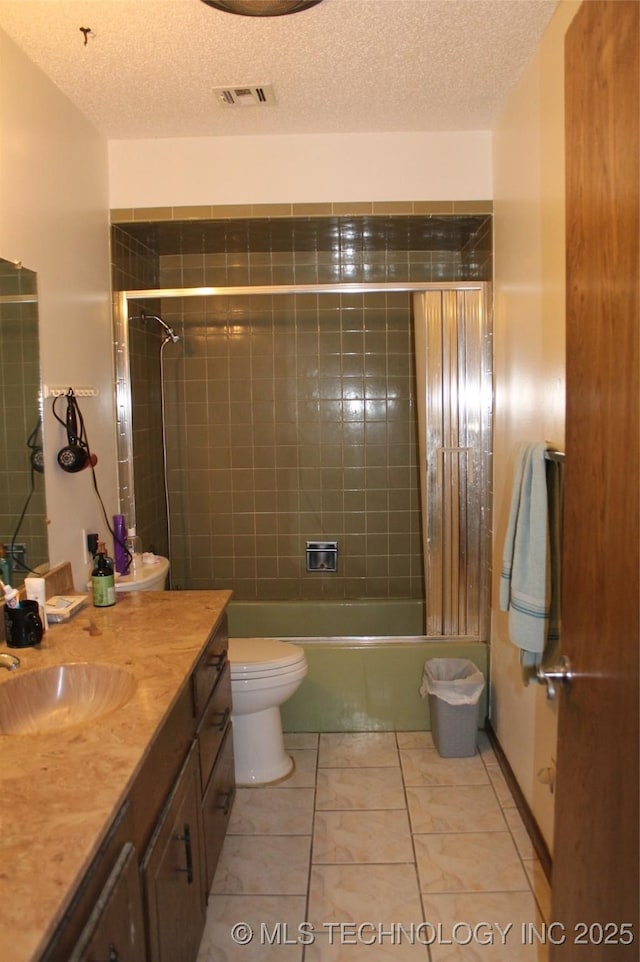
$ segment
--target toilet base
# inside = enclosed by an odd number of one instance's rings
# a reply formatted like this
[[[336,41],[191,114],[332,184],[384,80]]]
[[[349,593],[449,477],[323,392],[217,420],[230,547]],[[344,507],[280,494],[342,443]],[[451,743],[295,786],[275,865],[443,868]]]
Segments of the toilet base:
[[[244,786],[260,785],[281,779],[290,773],[293,767],[293,760],[285,751],[279,707],[273,707],[251,714],[240,714],[232,713],[232,727],[236,784]]]

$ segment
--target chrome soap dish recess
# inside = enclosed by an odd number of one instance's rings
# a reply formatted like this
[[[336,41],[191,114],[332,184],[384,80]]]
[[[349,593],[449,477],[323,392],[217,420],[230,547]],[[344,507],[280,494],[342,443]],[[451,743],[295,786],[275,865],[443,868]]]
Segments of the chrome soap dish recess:
[[[308,541],[306,544],[306,570],[309,572],[337,572],[338,545],[337,541]]]

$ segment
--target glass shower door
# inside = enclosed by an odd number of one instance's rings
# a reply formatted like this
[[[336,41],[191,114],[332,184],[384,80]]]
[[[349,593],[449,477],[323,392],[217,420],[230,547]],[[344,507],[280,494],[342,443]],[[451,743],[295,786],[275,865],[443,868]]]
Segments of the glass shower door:
[[[425,578],[426,635],[487,637],[488,609],[491,470],[492,364],[490,285],[481,284],[416,293],[414,299],[418,419]]]

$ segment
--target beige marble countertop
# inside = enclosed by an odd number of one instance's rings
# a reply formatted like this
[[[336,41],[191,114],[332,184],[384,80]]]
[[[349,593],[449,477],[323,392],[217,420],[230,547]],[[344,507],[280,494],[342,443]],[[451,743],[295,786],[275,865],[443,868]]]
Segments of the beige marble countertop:
[[[124,706],[108,716],[57,733],[0,736],[0,956],[3,962],[34,962],[40,957],[73,893],[90,864],[144,758],[151,741],[188,678],[213,628],[217,625],[231,596],[228,591],[181,591],[119,595],[116,606],[100,609],[88,605],[66,624],[51,625],[40,647],[14,650],[0,643],[0,651],[17,655],[22,663],[17,672],[0,671],[0,686],[33,669],[69,662],[103,663],[126,667],[137,679],[134,694]]]

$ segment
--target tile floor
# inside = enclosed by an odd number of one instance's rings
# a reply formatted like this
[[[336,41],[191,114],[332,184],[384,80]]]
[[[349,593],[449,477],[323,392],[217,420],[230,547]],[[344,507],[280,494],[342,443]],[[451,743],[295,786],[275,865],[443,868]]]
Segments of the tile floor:
[[[273,786],[239,789],[209,901],[206,927],[197,962],[361,962],[405,962],[541,962],[548,957],[538,935],[549,912],[549,887],[487,738],[480,732],[479,754],[470,758],[442,759],[435,749],[429,732],[410,733],[291,734],[284,737],[296,765],[292,776]]]

